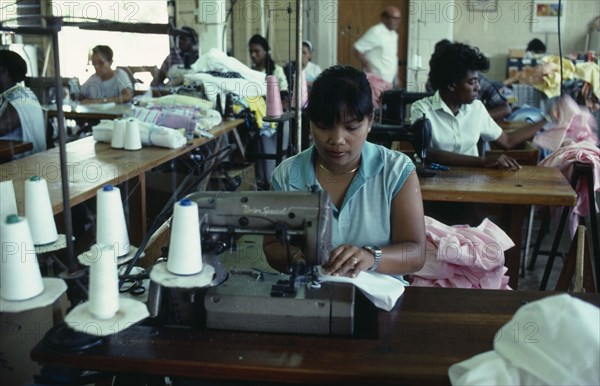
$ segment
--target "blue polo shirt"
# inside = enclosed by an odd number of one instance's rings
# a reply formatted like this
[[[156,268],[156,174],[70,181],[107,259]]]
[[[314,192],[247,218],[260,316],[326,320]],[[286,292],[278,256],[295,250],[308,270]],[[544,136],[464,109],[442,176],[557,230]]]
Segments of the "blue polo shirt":
[[[382,146],[365,142],[361,152],[361,162],[359,170],[352,180],[340,209],[331,204],[333,213],[332,230],[332,238],[333,248],[343,244],[351,244],[359,247],[368,244],[383,246],[391,244],[391,208],[393,199],[415,167],[409,157],[400,152],[390,150]],[[315,147],[312,146],[306,150],[292,157],[285,160],[274,170],[271,182],[273,189],[277,191],[309,191],[310,187],[316,185],[318,189],[323,190],[315,176],[314,167]]]

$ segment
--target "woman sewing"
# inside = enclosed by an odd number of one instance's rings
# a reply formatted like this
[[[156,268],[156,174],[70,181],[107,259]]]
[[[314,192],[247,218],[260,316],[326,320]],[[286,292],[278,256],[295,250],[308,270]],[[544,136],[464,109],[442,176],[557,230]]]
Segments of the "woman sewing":
[[[295,191],[308,190],[312,185],[331,194],[333,215],[332,224],[332,249],[328,261],[323,268],[328,274],[355,277],[362,271],[373,271],[393,275],[401,275],[417,271],[423,266],[425,249],[425,231],[422,201],[419,184],[414,165],[406,155],[365,141],[373,123],[373,109],[371,88],[364,72],[349,66],[334,66],[325,70],[315,81],[309,95],[308,114],[314,145],[296,156],[286,159],[275,169],[272,179],[272,189],[280,191]],[[286,272],[285,259],[279,259],[286,254],[284,245],[273,238],[265,238],[263,247],[269,263],[278,270]],[[292,260],[302,256],[302,252],[297,248],[292,251]]]
[[[133,96],[133,85],[128,74],[124,70],[120,69],[113,70],[111,67],[113,62],[113,52],[110,47],[103,45],[98,45],[92,49],[92,54],[91,59],[95,72],[81,87],[81,103],[126,103],[132,100]]]
[[[288,87],[288,83],[283,68],[275,63],[271,57],[269,50],[270,50],[269,45],[266,39],[260,35],[257,34],[252,36],[248,44],[249,52],[252,63],[252,69],[263,72],[267,75],[275,75],[279,82],[279,87],[280,91],[287,91]]]

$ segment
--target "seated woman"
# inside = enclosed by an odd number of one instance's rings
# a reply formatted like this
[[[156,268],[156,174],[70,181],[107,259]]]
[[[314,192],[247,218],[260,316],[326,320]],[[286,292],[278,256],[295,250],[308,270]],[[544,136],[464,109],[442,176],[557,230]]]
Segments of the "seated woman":
[[[370,131],[374,115],[370,86],[365,73],[349,66],[333,66],[321,73],[314,83],[309,96],[308,114],[314,145],[301,153],[283,161],[273,173],[272,186],[275,191],[294,191],[309,190],[312,185],[331,194],[333,215],[332,222],[332,238],[333,248],[324,269],[329,274],[355,277],[362,271],[370,270],[392,275],[401,275],[417,271],[424,265],[425,233],[423,210],[419,184],[414,165],[406,155],[365,141]],[[275,268],[283,272],[287,270],[279,257],[286,256],[286,247],[272,237],[266,237],[263,247],[269,263]],[[291,256],[301,258],[302,252],[295,248]]]
[[[0,50],[0,140],[13,140],[31,142],[34,148],[29,152],[18,154],[21,157],[46,150],[46,141],[45,126],[42,109],[36,96],[31,90],[23,85],[27,71],[27,65],[24,59],[17,53],[7,50]]]
[[[189,72],[191,64],[195,63],[199,59],[198,42],[198,34],[192,27],[182,27],[181,30],[174,30],[177,42],[177,48],[173,48],[154,76],[151,85],[153,87],[159,87],[165,85],[165,80],[168,79],[167,86],[177,86],[183,84],[183,74]]]
[[[81,103],[107,103],[111,102],[118,103],[126,103],[131,101],[133,97],[133,85],[128,74],[124,70],[120,69],[113,70],[111,66],[113,62],[113,52],[110,47],[103,45],[98,45],[92,49],[92,64],[96,72],[81,86]]]
[[[270,50],[269,45],[266,39],[260,35],[257,34],[252,36],[248,44],[249,52],[252,63],[251,69],[263,72],[267,75],[275,75],[279,82],[279,88],[282,93],[288,91],[288,83],[282,67],[276,64],[271,57],[269,50]]]
[[[492,118],[481,101],[477,99],[480,89],[478,72],[489,70],[489,60],[477,49],[461,43],[452,43],[431,56],[429,78],[433,89],[437,90],[433,96],[422,99],[411,105],[411,118],[413,122],[424,115],[430,120],[432,128],[432,136],[431,147],[428,152],[428,161],[449,165],[478,166],[499,168],[518,169],[519,165],[515,159],[504,154],[494,155],[479,154],[478,144],[480,140],[494,143],[502,149],[514,148],[532,138],[546,123],[545,119],[518,130],[504,132]]]

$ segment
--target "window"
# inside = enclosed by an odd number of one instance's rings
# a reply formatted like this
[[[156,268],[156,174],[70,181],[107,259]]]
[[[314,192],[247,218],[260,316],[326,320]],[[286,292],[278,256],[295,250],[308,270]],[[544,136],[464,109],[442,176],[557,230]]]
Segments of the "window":
[[[94,72],[90,57],[90,51],[95,46],[101,44],[110,46],[114,53],[112,69],[118,66],[130,66],[155,65],[159,67],[169,53],[169,35],[88,30],[71,27],[64,27],[59,34],[59,48],[61,68],[61,76],[66,77],[78,77],[82,85]],[[65,17],[65,21],[81,22],[114,21],[126,23],[155,23],[164,24],[168,23],[167,2],[154,0],[123,1],[119,0],[90,1],[85,0],[53,0],[51,6],[53,15]],[[148,73],[143,83],[143,88],[148,88],[151,78]]]

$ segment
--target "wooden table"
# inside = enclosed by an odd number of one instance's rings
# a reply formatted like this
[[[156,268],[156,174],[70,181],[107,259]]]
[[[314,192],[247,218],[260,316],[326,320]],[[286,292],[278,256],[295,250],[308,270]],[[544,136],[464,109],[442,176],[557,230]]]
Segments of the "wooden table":
[[[74,110],[69,104],[63,104],[63,111],[65,118],[70,119],[90,120],[111,119],[119,118],[133,112],[133,106],[130,104],[123,104],[107,103],[105,104],[78,104]],[[47,105],[43,107],[48,113],[48,117],[57,117],[57,112],[56,105]]]
[[[357,320],[361,326],[356,337],[310,336],[142,326],[134,326],[108,338],[100,345],[82,352],[60,352],[49,349],[40,343],[32,350],[31,358],[43,365],[112,372],[154,374],[220,380],[243,380],[261,382],[332,385],[449,384],[448,373],[449,366],[483,352],[492,350],[495,333],[508,321],[521,305],[554,294],[548,292],[449,289],[410,287],[404,294],[391,312],[376,310],[369,303],[356,310]],[[576,296],[600,307],[600,294],[580,294]],[[510,326],[505,333],[523,334],[528,333],[522,326]]]
[[[107,184],[118,185],[128,180],[134,188],[130,197],[130,218],[137,220],[141,223],[129,227],[131,242],[137,244],[142,240],[146,233],[146,217],[145,172],[155,167],[184,154],[212,140],[204,137],[194,139],[192,144],[174,150],[160,147],[145,147],[137,152],[111,148],[110,143],[95,142],[91,136],[67,144],[67,154],[70,202],[72,206],[94,197],[98,189]],[[2,181],[12,179],[19,213],[24,214],[24,181],[35,175],[44,178],[47,182],[54,215],[63,211],[61,174],[59,148],[54,148],[25,158],[0,165],[0,176]],[[224,121],[211,131],[217,138],[235,129],[244,120]]]
[[[30,142],[19,141],[9,140],[0,140],[0,160],[7,160],[11,159],[13,155],[23,153],[29,151],[33,149],[33,144]]]
[[[423,201],[438,201],[495,204],[500,204],[504,207],[501,225],[516,245],[505,253],[505,261],[510,279],[509,284],[514,289],[518,288],[519,265],[521,250],[523,225],[528,206],[536,205],[562,207],[575,205],[577,197],[575,192],[558,168],[553,168],[530,166],[523,166],[520,170],[514,171],[484,168],[452,167],[446,172],[438,171],[436,177],[426,177],[420,179]]]

